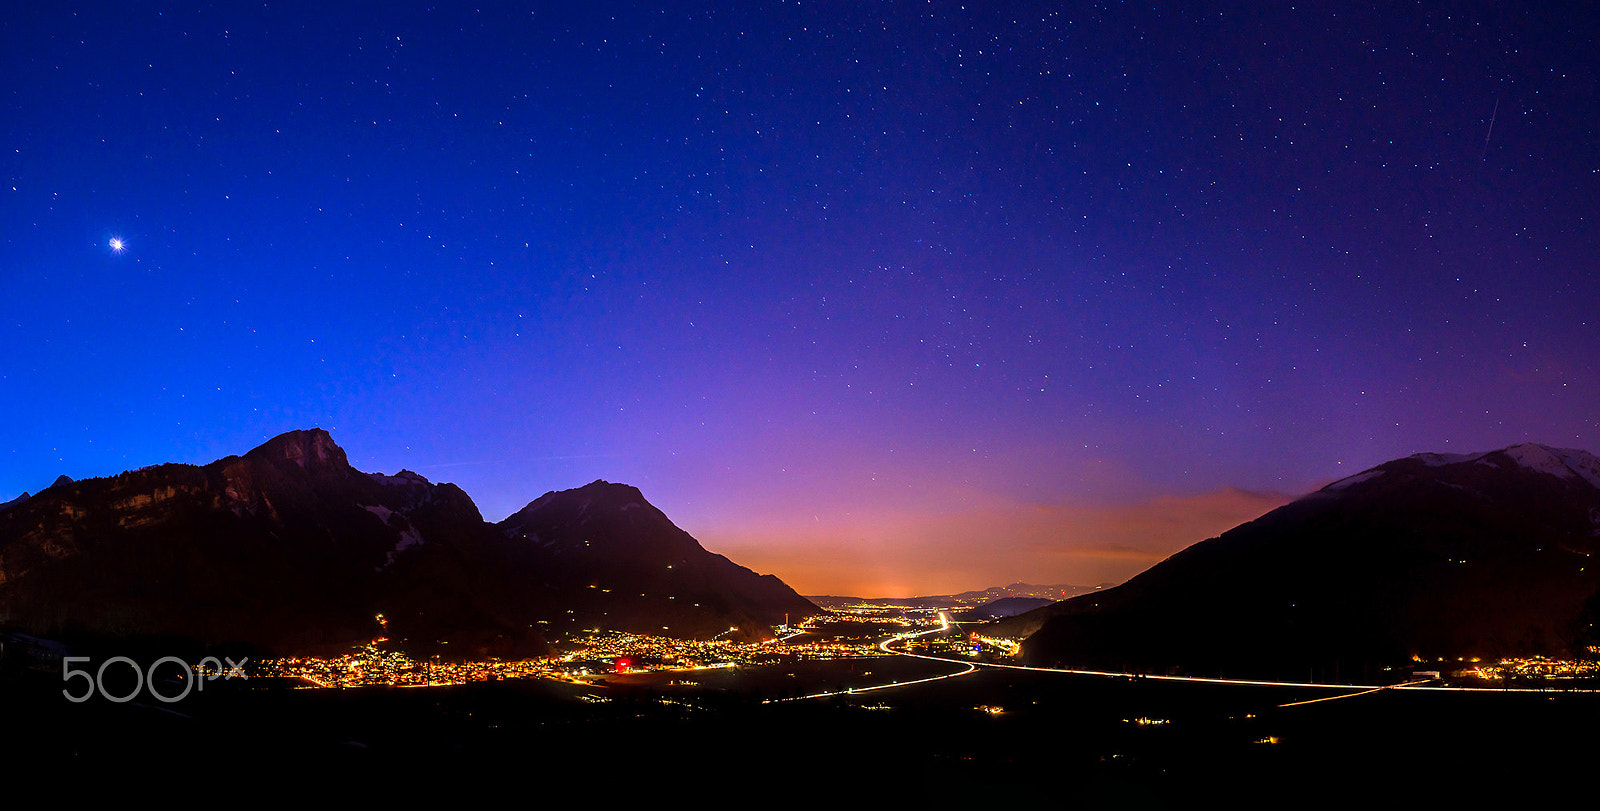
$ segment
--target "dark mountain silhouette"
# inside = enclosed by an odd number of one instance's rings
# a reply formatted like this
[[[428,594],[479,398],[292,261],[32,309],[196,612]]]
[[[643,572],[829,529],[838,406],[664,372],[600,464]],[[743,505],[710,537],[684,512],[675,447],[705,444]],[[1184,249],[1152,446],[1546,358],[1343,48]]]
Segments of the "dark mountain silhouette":
[[[1410,661],[1537,654],[1570,656],[1599,643],[1600,571],[1591,557],[1600,547],[1600,459],[1584,452],[1529,444],[1473,455],[1422,454],[1387,463],[1335,483],[1215,538],[1189,547],[1118,587],[1054,604],[1003,622],[1002,632],[1024,639],[1024,655],[1032,661],[1090,668],[1356,679]]]
[[[552,620],[568,616],[560,603],[566,575],[546,567],[559,564],[542,551],[508,537],[484,520],[469,497],[453,484],[435,484],[407,470],[391,476],[358,472],[325,431],[315,429],[284,434],[245,454],[201,466],[168,463],[111,477],[59,483],[0,511],[0,623],[45,636],[106,635],[172,635],[208,642],[244,642],[278,653],[319,652],[369,640],[382,633],[418,652],[458,656],[513,656],[541,652]],[[612,611],[627,615],[641,598],[614,591]],[[748,611],[717,615],[724,626],[746,620]],[[617,559],[617,570],[654,564]],[[695,582],[695,588],[715,589],[717,582]],[[379,628],[379,613],[389,621],[386,632]]]
[[[772,575],[760,575],[704,549],[631,486],[597,481],[581,488],[545,494],[497,525],[501,533],[516,542],[543,576],[540,583],[569,614],[554,623],[556,632],[595,625],[643,632],[701,637],[728,633],[737,638],[761,637],[772,625],[817,613],[819,609]]]

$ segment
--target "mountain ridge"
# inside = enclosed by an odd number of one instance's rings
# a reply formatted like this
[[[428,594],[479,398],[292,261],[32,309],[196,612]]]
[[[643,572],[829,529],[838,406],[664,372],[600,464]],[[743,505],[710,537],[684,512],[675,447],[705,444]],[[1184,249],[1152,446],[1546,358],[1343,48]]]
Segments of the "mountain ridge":
[[[1579,655],[1598,642],[1595,625],[1600,616],[1600,570],[1587,564],[1600,547],[1600,485],[1586,473],[1600,473],[1600,459],[1585,451],[1525,443],[1472,455],[1418,454],[1390,461],[1333,483],[1213,538],[1192,545],[1113,589],[1054,604],[1002,622],[1003,633],[1023,639],[1024,654],[1033,661],[1156,672],[1247,672],[1267,676],[1397,666],[1414,658],[1526,655]]]
[[[327,432],[317,428],[283,433],[244,453],[201,465],[171,463],[53,486],[0,509],[0,622],[42,634],[169,634],[211,642],[244,642],[281,652],[312,652],[369,640],[381,632],[375,616],[385,614],[390,632],[423,653],[508,656],[542,652],[554,622],[565,617],[603,623],[608,613],[637,614],[629,591],[586,603],[593,611],[575,611],[560,602],[569,595],[543,585],[560,577],[559,563],[496,529],[462,489],[403,470],[395,475],[359,472]],[[760,633],[762,591],[748,595],[744,577],[727,588],[744,597],[726,601],[737,609],[721,615],[715,600],[693,615],[700,626],[743,624],[752,635]],[[711,556],[652,506],[651,520],[681,533],[673,552],[687,560]],[[655,579],[661,596],[669,596],[676,583],[670,576]],[[607,576],[625,577],[631,564],[620,559]],[[724,582],[712,576],[694,588],[713,591]],[[556,512],[545,516],[558,526],[578,520]],[[641,505],[649,505],[636,488],[628,488]]]
[[[1416,461],[1430,467],[1483,462],[1487,458],[1497,454],[1510,458],[1522,467],[1566,479],[1577,477],[1600,489],[1600,457],[1583,449],[1563,448],[1530,442],[1516,444],[1493,450],[1466,454],[1418,453],[1380,464],[1360,473],[1333,482],[1320,489],[1343,489],[1337,485],[1351,483],[1355,479],[1383,470],[1399,462]]]
[[[674,524],[633,486],[597,480],[583,487],[546,493],[494,526],[506,538],[523,541],[544,557],[547,569],[560,574],[556,581],[548,583],[576,606],[587,606],[603,582],[614,589],[627,589],[649,602],[649,611],[611,619],[638,628],[691,629],[695,635],[718,634],[737,627],[737,637],[757,637],[757,628],[816,613],[818,608],[772,575],[760,575],[702,547],[697,540]],[[716,605],[718,622],[685,609]]]

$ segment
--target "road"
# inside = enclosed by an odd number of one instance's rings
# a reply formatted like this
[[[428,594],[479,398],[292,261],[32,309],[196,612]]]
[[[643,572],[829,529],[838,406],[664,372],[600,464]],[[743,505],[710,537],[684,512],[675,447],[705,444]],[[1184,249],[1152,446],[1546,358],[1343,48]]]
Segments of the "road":
[[[1436,682],[1431,679],[1388,685],[1365,685],[1321,683],[1134,674],[1119,672],[1014,665],[986,662],[976,662],[977,667],[983,667],[1103,677],[1133,678],[1165,681],[1274,687],[1349,690],[1359,691],[1342,695],[1291,703],[1282,706],[1292,706],[1368,694],[1384,690],[1415,689],[1424,688],[1431,692],[1445,691],[1460,692],[1592,693],[1600,691],[1591,689],[1552,690],[1536,688],[1510,688],[1427,686]],[[961,624],[951,620],[946,612],[940,612],[941,627],[923,632],[892,637],[883,641],[879,646],[883,651],[900,655],[958,663],[959,660],[916,654],[892,649],[890,645],[901,640],[949,630],[952,625]]]
[[[1018,665],[989,662],[970,662],[894,649],[894,644],[917,637],[946,632],[959,623],[950,619],[948,612],[939,612],[940,626],[926,631],[890,636],[877,645],[884,653],[966,666],[963,670],[939,676],[767,701],[771,703],[814,699],[884,690],[969,675],[981,668],[991,668],[1098,677],[1212,684],[1347,691],[1342,694],[1286,703],[1282,707],[1289,707],[1355,697],[1390,690],[1406,690],[1424,688],[1431,692],[1513,692],[1546,693],[1558,692],[1591,693],[1600,691],[1581,689],[1556,691],[1533,688],[1504,688],[1450,687],[1438,685],[1432,679],[1385,685],[1330,684],[1310,682],[1182,676],[1133,674],[1120,672]]]

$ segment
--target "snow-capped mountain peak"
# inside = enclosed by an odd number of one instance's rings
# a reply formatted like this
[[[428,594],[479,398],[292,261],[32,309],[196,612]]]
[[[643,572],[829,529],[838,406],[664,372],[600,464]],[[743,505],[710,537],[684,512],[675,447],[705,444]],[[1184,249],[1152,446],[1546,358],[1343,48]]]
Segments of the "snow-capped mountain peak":
[[[1520,467],[1570,480],[1581,479],[1600,489],[1600,457],[1579,449],[1556,448],[1536,443],[1523,443],[1499,450],[1470,454],[1419,453],[1409,457],[1432,467],[1474,462],[1481,464],[1495,464],[1488,458],[1497,453],[1509,458]]]

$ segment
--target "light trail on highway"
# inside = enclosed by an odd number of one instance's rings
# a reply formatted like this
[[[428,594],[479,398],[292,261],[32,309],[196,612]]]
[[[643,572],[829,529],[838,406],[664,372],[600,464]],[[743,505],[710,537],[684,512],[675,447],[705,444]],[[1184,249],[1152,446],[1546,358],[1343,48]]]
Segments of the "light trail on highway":
[[[942,627],[921,632],[890,637],[878,645],[885,653],[931,659],[952,664],[964,664],[968,669],[954,673],[914,680],[857,688],[852,688],[780,699],[766,699],[762,703],[767,704],[816,699],[842,695],[851,695],[937,681],[967,675],[977,671],[978,666],[973,663],[968,663],[934,657],[928,657],[891,650],[888,646],[892,642],[938,632],[949,629],[948,620],[944,621]]]
[[[1287,704],[1281,706],[1294,706],[1388,690],[1419,690],[1427,692],[1477,692],[1559,694],[1566,693],[1596,693],[1600,690],[1581,688],[1555,690],[1542,688],[1425,686],[1435,681],[1430,679],[1391,685],[1338,684],[1162,675],[1002,664],[990,662],[975,662],[976,667],[995,668],[1134,680],[1143,680],[1292,688],[1355,690],[1359,692]],[[960,624],[949,619],[945,612],[940,612],[941,627],[916,634],[901,635],[884,640],[878,647],[886,652],[904,656],[943,661],[955,664],[961,660],[891,649],[890,645],[901,640],[947,630],[954,624]]]
[[[1404,689],[1410,687],[1414,687],[1429,683],[1431,679],[1417,681],[1377,688],[1362,690],[1358,692],[1287,703],[1278,705],[1281,708],[1343,699],[1391,689]]]
[[[946,611],[939,613],[940,626],[929,630],[892,636],[883,640],[878,646],[885,653],[958,665],[965,665],[967,669],[954,673],[908,681],[826,692],[781,699],[769,699],[762,703],[778,703],[856,694],[942,680],[971,674],[979,668],[992,668],[1129,680],[1141,680],[1302,689],[1356,691],[1343,694],[1287,703],[1279,707],[1291,707],[1355,697],[1390,690],[1421,690],[1429,692],[1566,693],[1594,693],[1600,690],[1586,689],[1555,690],[1532,688],[1498,688],[1431,686],[1436,680],[1428,679],[1388,685],[1330,684],[1326,683],[1145,674],[1005,664],[990,662],[968,662],[941,656],[913,653],[891,647],[896,643],[931,634],[947,632],[960,623],[951,619]]]

